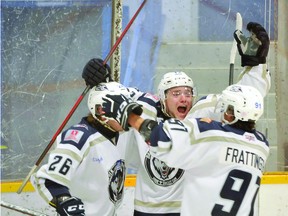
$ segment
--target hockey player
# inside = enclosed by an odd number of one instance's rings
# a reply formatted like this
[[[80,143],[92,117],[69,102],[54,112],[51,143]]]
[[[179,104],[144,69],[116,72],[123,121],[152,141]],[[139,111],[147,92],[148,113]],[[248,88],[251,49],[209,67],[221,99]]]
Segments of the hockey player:
[[[134,150],[130,149],[129,154],[130,161],[132,160],[131,155],[135,155],[135,151],[139,153],[133,158],[135,159],[133,168],[137,168],[137,179],[135,191],[135,209],[134,216],[143,215],[147,216],[152,215],[180,215],[180,210],[182,195],[182,182],[184,170],[167,166],[165,163],[154,157],[149,153],[149,147],[143,141],[139,134],[136,134],[136,139],[138,143],[138,149],[134,146]],[[142,115],[143,118],[158,119],[164,120],[173,117],[181,120],[185,118],[193,103],[193,98],[195,90],[192,79],[182,72],[172,72],[164,75],[158,86],[158,100],[149,94],[144,94],[136,100],[143,105],[144,111]],[[256,86],[261,92],[265,96],[270,88],[270,75],[265,64],[259,64],[266,62],[260,61],[258,65],[250,66],[248,62],[244,61],[246,66],[241,74],[239,84],[250,85]],[[220,112],[215,109],[216,104],[219,99],[219,95],[213,95],[202,98],[195,104],[189,114],[192,117],[199,117],[206,116],[220,121]],[[102,74],[94,72],[103,70],[103,66],[101,60],[90,61],[89,71],[83,71],[83,77],[88,84],[93,86],[95,81],[99,79],[94,74]],[[262,41],[264,43],[269,45],[269,41]],[[257,59],[254,55],[250,58]],[[140,161],[135,158],[138,156]],[[253,44],[253,41],[248,42]],[[245,53],[248,54],[247,50]]]
[[[240,215],[258,215],[258,193],[261,179],[269,153],[269,145],[264,135],[255,129],[256,121],[262,116],[264,108],[263,98],[260,92],[254,87],[235,84],[230,86],[223,91],[215,109],[221,113],[221,118],[222,122],[214,121],[208,118],[187,118],[181,121],[173,118],[159,124],[155,121],[141,118],[141,117],[130,112],[123,113],[124,117],[117,115],[119,108],[125,109],[125,105],[121,96],[113,95],[108,95],[104,96],[113,104],[105,107],[114,107],[114,110],[104,109],[105,113],[111,113],[124,128],[129,125],[138,130],[143,137],[151,143],[151,148],[150,152],[171,167],[177,167],[185,170],[185,179],[182,186],[184,187],[181,211],[181,215],[185,216],[196,215]]]
[[[55,208],[58,214],[62,216],[78,216],[82,215],[91,216],[99,215],[104,216],[115,216],[117,209],[123,199],[126,170],[125,160],[123,152],[123,145],[126,143],[125,136],[118,135],[123,129],[114,119],[104,115],[99,104],[103,103],[102,96],[109,92],[109,94],[118,93],[128,94],[127,90],[121,84],[114,82],[100,84],[91,89],[88,98],[88,106],[90,114],[82,119],[78,124],[72,126],[58,135],[55,145],[55,149],[50,153],[48,163],[44,165],[31,177],[31,181],[35,188],[45,201]],[[142,110],[136,103],[130,103],[128,108],[140,114]]]
[[[139,145],[136,145],[133,138],[126,142],[126,163],[128,167],[137,170],[134,204],[134,216],[139,216],[143,215],[147,216],[152,215],[179,216],[180,214],[182,195],[182,185],[184,170],[170,167],[150,154],[149,147],[137,132],[134,137]],[[193,105],[193,99],[195,95],[194,83],[191,78],[187,76],[184,72],[169,72],[164,75],[158,86],[158,93],[161,99],[151,94],[129,89],[132,94],[133,99],[143,106],[143,112],[142,117],[160,121],[173,117],[180,119],[184,119]],[[100,72],[96,73],[100,78],[101,76],[111,69],[105,64],[106,70],[102,64],[102,60],[98,59],[91,59],[86,65],[86,70],[83,71],[83,78],[85,78],[87,84],[91,84],[91,78],[96,77],[92,75],[95,70]]]
[[[150,154],[150,148],[143,140],[139,133],[135,133],[140,159],[137,167],[136,165],[137,173],[134,203],[134,216],[148,216],[155,215],[176,216],[180,215],[181,204],[183,188],[182,186],[185,173],[184,170],[169,166],[167,164]],[[159,99],[155,101],[153,107],[155,107],[157,112],[154,118],[159,122],[161,122],[172,117],[183,120],[190,110],[193,104],[193,101],[196,95],[193,80],[183,72],[169,72],[164,75],[159,84],[157,95]],[[140,98],[136,101],[143,106],[143,118],[153,119],[151,115],[147,116],[147,110],[151,111],[151,103],[148,104],[142,103],[147,101]],[[144,98],[145,99],[147,98],[147,93]]]

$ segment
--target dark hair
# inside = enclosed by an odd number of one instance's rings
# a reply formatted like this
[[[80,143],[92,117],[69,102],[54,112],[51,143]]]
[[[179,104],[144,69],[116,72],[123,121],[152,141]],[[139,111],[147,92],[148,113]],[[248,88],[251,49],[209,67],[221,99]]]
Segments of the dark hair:
[[[89,124],[93,124],[96,120],[95,119],[91,113],[88,113],[86,117],[86,119]]]
[[[254,131],[256,127],[255,128],[256,124],[255,121],[250,120],[248,121],[244,121],[238,120],[237,122],[231,125],[231,126],[236,128],[241,129],[248,132],[252,132]]]

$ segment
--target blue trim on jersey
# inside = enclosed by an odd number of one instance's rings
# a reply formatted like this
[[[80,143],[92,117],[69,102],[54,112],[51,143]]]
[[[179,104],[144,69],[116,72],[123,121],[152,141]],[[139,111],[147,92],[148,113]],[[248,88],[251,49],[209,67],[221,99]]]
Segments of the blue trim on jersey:
[[[243,135],[248,132],[234,127],[233,127],[230,125],[226,124],[222,124],[222,123],[217,121],[213,121],[209,123],[204,121],[200,121],[201,119],[202,118],[198,118],[196,119],[200,133],[205,131],[212,130],[219,130],[227,132],[231,132],[239,135]],[[249,132],[251,133],[259,140],[262,142],[264,142],[268,147],[269,145],[269,144],[265,137],[261,132],[254,130],[253,132]]]
[[[144,93],[139,97],[138,97],[137,101],[141,101],[146,103],[154,107],[156,107],[159,101],[155,102],[156,101],[150,98],[146,97],[145,98],[146,93]]]
[[[247,131],[235,128],[229,125],[220,123],[222,122],[213,121],[209,123],[205,121],[201,121],[200,122],[201,118],[196,119],[199,130],[200,133],[211,130],[217,130],[227,132],[229,132],[243,136]],[[154,128],[151,133],[150,138],[150,144],[153,148],[158,146],[158,141],[167,142],[171,141],[171,140],[167,135],[163,129],[163,123],[159,123],[159,125]],[[268,147],[270,145],[269,144],[267,140],[263,134],[261,132],[254,130],[253,134],[256,138],[258,140],[265,143]]]
[[[71,127],[64,131],[61,135],[61,144],[67,144],[72,145],[81,150],[84,145],[89,137],[90,136],[98,131],[93,127],[86,121],[86,117],[83,117],[79,124],[71,126]],[[76,140],[68,139],[70,140],[65,140],[65,135],[66,137],[67,132],[71,131],[72,130],[83,132],[83,134],[79,140],[78,143]]]
[[[157,124],[156,128],[155,126],[153,129],[150,136],[150,145],[154,147],[157,147],[158,145],[158,141],[161,141],[166,142],[171,141],[171,140],[164,131],[163,128],[163,124],[161,121],[158,126]]]
[[[44,183],[46,188],[47,188],[53,197],[58,197],[66,195],[72,196],[71,195],[69,191],[68,187],[62,185],[52,181],[48,179],[45,179],[45,183]]]
[[[207,95],[205,96],[203,96],[197,100],[195,104],[202,100],[204,100],[209,96]]]

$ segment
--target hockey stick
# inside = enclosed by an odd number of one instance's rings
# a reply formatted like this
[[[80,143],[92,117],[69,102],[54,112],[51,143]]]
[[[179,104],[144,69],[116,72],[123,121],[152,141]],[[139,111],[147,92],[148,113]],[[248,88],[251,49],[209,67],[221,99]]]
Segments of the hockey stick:
[[[230,62],[229,79],[229,85],[231,85],[233,84],[234,74],[234,66],[235,60],[237,49],[237,43],[235,39],[234,38],[230,54]],[[234,30],[238,30],[237,29],[242,31],[242,18],[240,13],[237,13],[236,16],[236,29]]]
[[[26,215],[35,216],[47,216],[47,215],[42,213],[31,210],[23,207],[14,205],[3,201],[2,199],[1,202],[1,207],[3,207],[14,211],[19,212]]]
[[[33,166],[28,174],[17,191],[18,194],[20,194],[29,180],[31,176],[36,170],[50,149],[55,141],[57,137],[63,129],[83,99],[89,90],[90,90],[91,86],[87,85],[86,87],[75,103],[74,105],[64,120],[54,135],[49,143],[44,150],[39,158],[36,162],[34,166]],[[103,62],[104,66],[108,61],[120,43],[134,21],[143,7],[147,0],[144,0],[131,19],[117,40],[106,57]]]

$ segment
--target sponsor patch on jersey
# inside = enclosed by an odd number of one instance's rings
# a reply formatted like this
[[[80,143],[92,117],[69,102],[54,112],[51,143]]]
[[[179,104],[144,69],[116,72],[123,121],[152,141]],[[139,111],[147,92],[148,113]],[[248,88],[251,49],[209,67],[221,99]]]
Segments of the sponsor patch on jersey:
[[[94,162],[100,163],[104,161],[102,160],[104,160],[102,156],[98,157],[93,157],[92,160]]]
[[[84,133],[84,132],[77,130],[70,129],[70,131],[69,129],[65,135],[64,140],[65,141],[73,141],[77,143],[79,142]]]
[[[244,136],[246,140],[253,141],[257,140],[256,139],[255,135],[250,133],[244,133],[244,135],[242,136]]]

